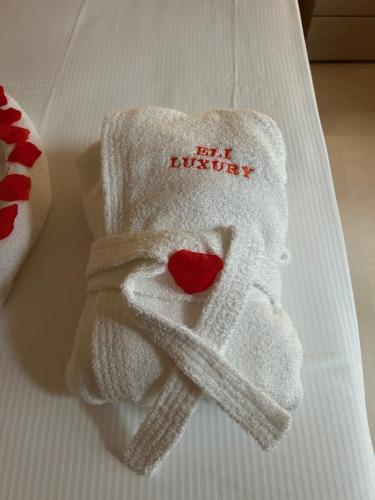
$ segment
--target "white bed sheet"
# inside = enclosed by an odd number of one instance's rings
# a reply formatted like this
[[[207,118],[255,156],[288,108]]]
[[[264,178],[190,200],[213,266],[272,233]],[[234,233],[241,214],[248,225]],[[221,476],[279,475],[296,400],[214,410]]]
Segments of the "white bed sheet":
[[[346,255],[327,156],[317,112],[296,1],[202,0],[83,0],[41,0],[9,2],[2,0],[0,23],[0,79],[10,93],[20,102],[38,127],[49,158],[54,200],[47,226],[18,277],[11,296],[0,316],[0,500],[118,499],[139,500],[337,499],[374,500],[374,460],[366,418],[359,341]],[[288,241],[294,260],[284,273],[284,302],[300,334],[305,352],[303,375],[305,397],[289,436],[273,454],[265,453],[214,405],[202,402],[183,438],[154,478],[142,479],[124,467],[117,458],[119,449],[135,430],[144,412],[129,405],[118,407],[87,407],[67,395],[63,376],[85,292],[84,273],[90,238],[81,207],[78,180],[73,158],[99,135],[103,115],[115,109],[150,105],[173,107],[190,113],[224,107],[254,108],[274,116],[282,129],[288,148],[290,227]]]

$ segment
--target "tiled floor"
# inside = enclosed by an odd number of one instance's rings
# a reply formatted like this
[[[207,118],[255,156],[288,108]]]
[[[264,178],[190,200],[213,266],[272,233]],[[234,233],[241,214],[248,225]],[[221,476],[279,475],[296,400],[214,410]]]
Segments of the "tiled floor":
[[[372,438],[375,446],[375,63],[313,63],[311,67],[319,110],[328,150],[334,182],[346,243],[358,318],[364,370],[367,409]]]

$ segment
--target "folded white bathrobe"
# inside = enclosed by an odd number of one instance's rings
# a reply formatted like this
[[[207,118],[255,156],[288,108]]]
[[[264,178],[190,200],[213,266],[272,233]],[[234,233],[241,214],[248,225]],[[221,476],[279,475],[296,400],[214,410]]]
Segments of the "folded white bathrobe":
[[[190,415],[203,394],[211,398],[265,449],[273,448],[290,427],[290,410],[296,407],[302,395],[300,372],[302,353],[298,337],[280,302],[280,265],[288,259],[285,241],[287,222],[285,148],[279,129],[269,117],[252,111],[220,110],[192,116],[170,109],[149,107],[111,114],[104,122],[99,155],[99,145],[94,145],[80,160],[84,205],[94,237],[87,270],[88,295],[78,328],[76,342],[67,370],[67,382],[72,392],[91,403],[115,402],[129,399],[140,401],[157,386],[159,393],[148,416],[124,453],[124,461],[140,474],[150,474],[181,434]],[[221,257],[224,266],[214,276],[213,284],[204,291],[187,293],[171,266],[172,257],[182,250]],[[181,273],[199,291],[200,279],[183,262]]]

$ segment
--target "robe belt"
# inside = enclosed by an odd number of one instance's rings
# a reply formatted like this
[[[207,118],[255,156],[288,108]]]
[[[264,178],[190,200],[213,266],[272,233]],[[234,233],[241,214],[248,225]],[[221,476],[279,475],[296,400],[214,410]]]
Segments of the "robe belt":
[[[291,423],[291,415],[265,392],[256,387],[225,359],[224,354],[230,337],[235,331],[257,271],[262,264],[262,249],[257,238],[231,226],[211,231],[179,233],[172,231],[149,231],[105,237],[93,243],[87,268],[88,292],[95,293],[117,288],[122,294],[137,326],[149,336],[150,340],[164,350],[174,362],[175,366],[164,387],[139,429],[124,452],[124,462],[141,475],[150,475],[182,434],[188,420],[204,393],[210,397],[266,450],[273,448],[286,433]],[[143,304],[137,302],[137,297],[134,292],[136,279],[157,274],[165,270],[169,255],[179,249],[201,250],[213,247],[223,235],[229,236],[229,244],[224,260],[224,266],[196,328],[191,329],[183,325],[178,325],[145,308]],[[120,278],[114,280],[111,271],[116,268]]]

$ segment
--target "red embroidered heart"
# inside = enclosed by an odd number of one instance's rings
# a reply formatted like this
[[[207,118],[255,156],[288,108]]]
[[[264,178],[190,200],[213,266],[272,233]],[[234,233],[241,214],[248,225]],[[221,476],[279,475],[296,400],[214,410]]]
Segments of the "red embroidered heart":
[[[178,286],[182,288],[187,293],[192,294],[204,291],[212,285],[217,275],[222,269],[224,265],[223,260],[215,254],[201,253],[183,249],[171,255],[168,262],[168,269]]]

